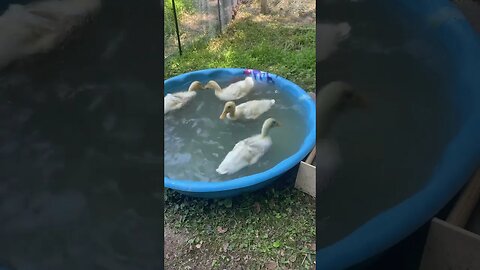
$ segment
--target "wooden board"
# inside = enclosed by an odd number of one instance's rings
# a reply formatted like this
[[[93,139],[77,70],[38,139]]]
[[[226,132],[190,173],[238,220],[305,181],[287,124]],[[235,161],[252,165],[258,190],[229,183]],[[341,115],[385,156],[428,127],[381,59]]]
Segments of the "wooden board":
[[[480,204],[477,204],[471,215],[470,219],[466,226],[466,229],[474,233],[479,234],[480,234]]]
[[[461,11],[462,11],[464,15],[471,24],[473,28],[479,32],[480,32],[480,1],[464,0],[456,0],[455,3]]]
[[[312,150],[308,156],[305,161],[301,161],[299,167],[295,184],[295,187],[305,193],[306,193],[315,198],[316,196],[316,167],[314,166],[316,159],[316,145]],[[310,97],[314,100],[316,100],[316,96],[315,93],[309,93]]]
[[[316,167],[302,161],[300,164],[295,184],[295,188],[296,188],[306,193],[315,198],[316,196]]]
[[[478,169],[473,176],[469,182],[467,183],[454,207],[448,217],[447,220],[448,223],[464,228],[470,218],[471,214],[473,210],[477,204],[480,198],[480,169]]]
[[[448,223],[435,217],[432,221],[423,256],[420,268],[420,270],[469,270],[480,269],[480,236],[461,228]]]

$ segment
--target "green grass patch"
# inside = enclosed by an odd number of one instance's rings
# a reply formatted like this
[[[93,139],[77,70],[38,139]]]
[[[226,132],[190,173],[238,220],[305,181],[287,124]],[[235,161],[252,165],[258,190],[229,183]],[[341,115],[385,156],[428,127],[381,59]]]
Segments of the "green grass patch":
[[[210,40],[202,39],[184,49],[183,57],[176,54],[166,60],[165,65],[165,77],[167,78],[191,71],[209,68],[234,67],[243,68],[251,68],[270,72],[281,76],[294,82],[307,91],[315,91],[315,28],[293,27],[267,21],[252,21],[249,17],[232,23],[221,36]]]
[[[200,261],[206,261],[206,257],[215,262],[219,269],[238,264],[246,266],[250,269],[264,269],[265,262],[274,261],[280,266],[292,269],[311,269],[315,258],[315,247],[311,245],[315,242],[315,201],[307,195],[291,187],[286,187],[281,187],[272,188],[230,199],[201,199],[186,197],[170,190],[165,191],[165,220],[169,226],[188,233],[187,250],[189,245],[193,247],[192,256],[205,253],[205,249],[209,250],[207,255]],[[246,262],[231,262],[232,255],[240,259],[249,258]],[[195,246],[201,243],[201,249],[197,251]]]
[[[172,4],[172,0],[164,0],[164,32],[167,37],[175,34],[175,23]],[[175,0],[175,4],[178,22],[180,25],[180,21],[183,14],[192,12],[196,11],[195,10],[194,0]]]

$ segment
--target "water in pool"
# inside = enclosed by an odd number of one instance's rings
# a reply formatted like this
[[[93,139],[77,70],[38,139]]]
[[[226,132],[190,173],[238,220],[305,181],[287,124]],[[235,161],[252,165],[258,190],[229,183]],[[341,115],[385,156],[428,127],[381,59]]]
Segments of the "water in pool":
[[[323,248],[345,237],[370,219],[412,195],[428,181],[444,147],[454,134],[451,105],[445,94],[448,86],[430,63],[441,63],[442,59],[425,57],[424,53],[439,49],[434,42],[427,42],[424,37],[415,35],[414,29],[405,29],[401,18],[390,16],[378,1],[331,1],[318,6],[318,19],[322,22],[340,22],[347,21],[352,27],[350,38],[340,45],[338,51],[325,61],[317,63],[317,72],[321,82],[320,86],[334,80],[347,80],[369,99],[369,107],[365,110],[355,110],[342,115],[337,119],[329,136],[339,144],[343,161],[336,176],[325,191],[319,196],[317,211],[320,223],[317,225],[318,247]]]
[[[161,91],[163,83],[161,73],[162,45],[157,26],[161,26],[159,3],[148,1],[136,5],[129,1],[102,1],[102,7],[97,17],[71,37],[70,41],[51,53],[32,58],[0,72],[0,267],[10,265],[12,269],[60,270],[65,269],[162,269],[162,233],[163,219],[160,175],[162,171],[161,133]]]
[[[165,176],[177,180],[214,181],[221,181],[258,173],[269,169],[296,152],[300,147],[306,134],[306,123],[299,105],[294,104],[293,100],[287,93],[280,91],[272,84],[257,82],[252,92],[245,97],[235,102],[237,105],[250,100],[267,99],[275,99],[276,102],[271,109],[255,120],[238,121],[224,120],[219,119],[224,107],[225,103],[216,97],[213,90],[200,90],[195,98],[182,109],[171,112],[164,117],[164,168]],[[272,128],[269,133],[273,143],[269,151],[255,164],[230,175],[220,175],[215,171],[226,155],[238,141],[260,133],[264,121],[271,117],[275,118],[282,126]],[[228,85],[232,80],[217,80],[222,87]],[[184,91],[190,84],[178,88]]]

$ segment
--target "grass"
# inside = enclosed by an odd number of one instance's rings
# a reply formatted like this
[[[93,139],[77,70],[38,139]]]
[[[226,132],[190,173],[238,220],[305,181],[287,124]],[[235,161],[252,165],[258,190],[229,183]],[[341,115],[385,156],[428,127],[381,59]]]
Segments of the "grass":
[[[175,19],[173,13],[173,8],[171,0],[165,0],[164,3],[164,30],[166,36],[170,36],[175,34]],[[176,0],[175,3],[177,18],[180,21],[183,15],[187,13],[195,12],[193,0]]]
[[[288,185],[281,187],[276,187],[231,199],[206,200],[186,197],[169,190],[165,191],[165,219],[169,226],[185,235],[184,252],[178,251],[186,255],[166,260],[167,269],[194,269],[238,269],[233,267],[241,266],[245,269],[263,269],[269,264],[291,269],[312,269],[315,256],[315,203],[313,199]],[[193,266],[185,258],[194,258]]]
[[[165,269],[313,269],[315,258],[315,200],[292,187],[297,170],[292,170],[290,175],[278,181],[273,187],[231,199],[211,200],[191,198],[169,190],[165,190],[165,227],[169,229],[165,239]],[[219,37],[210,40],[202,39],[185,48],[182,56],[175,54],[165,60],[165,78],[200,69],[226,67],[252,68],[270,72],[289,79],[308,91],[315,91],[315,28],[283,24],[264,16],[247,15],[238,17]]]
[[[201,40],[186,48],[183,56],[175,55],[165,60],[165,79],[190,71],[209,68],[229,67],[250,68],[266,71],[282,76],[294,82],[307,91],[315,91],[315,28],[302,28],[285,25],[270,20],[262,21],[254,21],[251,16],[234,21],[222,35],[211,40]]]

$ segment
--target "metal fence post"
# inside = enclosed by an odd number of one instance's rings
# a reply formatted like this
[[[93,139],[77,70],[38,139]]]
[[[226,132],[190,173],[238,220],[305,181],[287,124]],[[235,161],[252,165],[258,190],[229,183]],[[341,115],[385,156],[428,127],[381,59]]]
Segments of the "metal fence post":
[[[182,55],[181,43],[180,39],[178,23],[176,11],[176,8],[174,0],[172,0],[172,5],[174,17],[176,30],[178,45],[180,55]]]
[[[220,0],[217,0],[218,17],[219,23],[219,29],[221,35],[222,32],[222,22],[221,17],[220,4]]]

